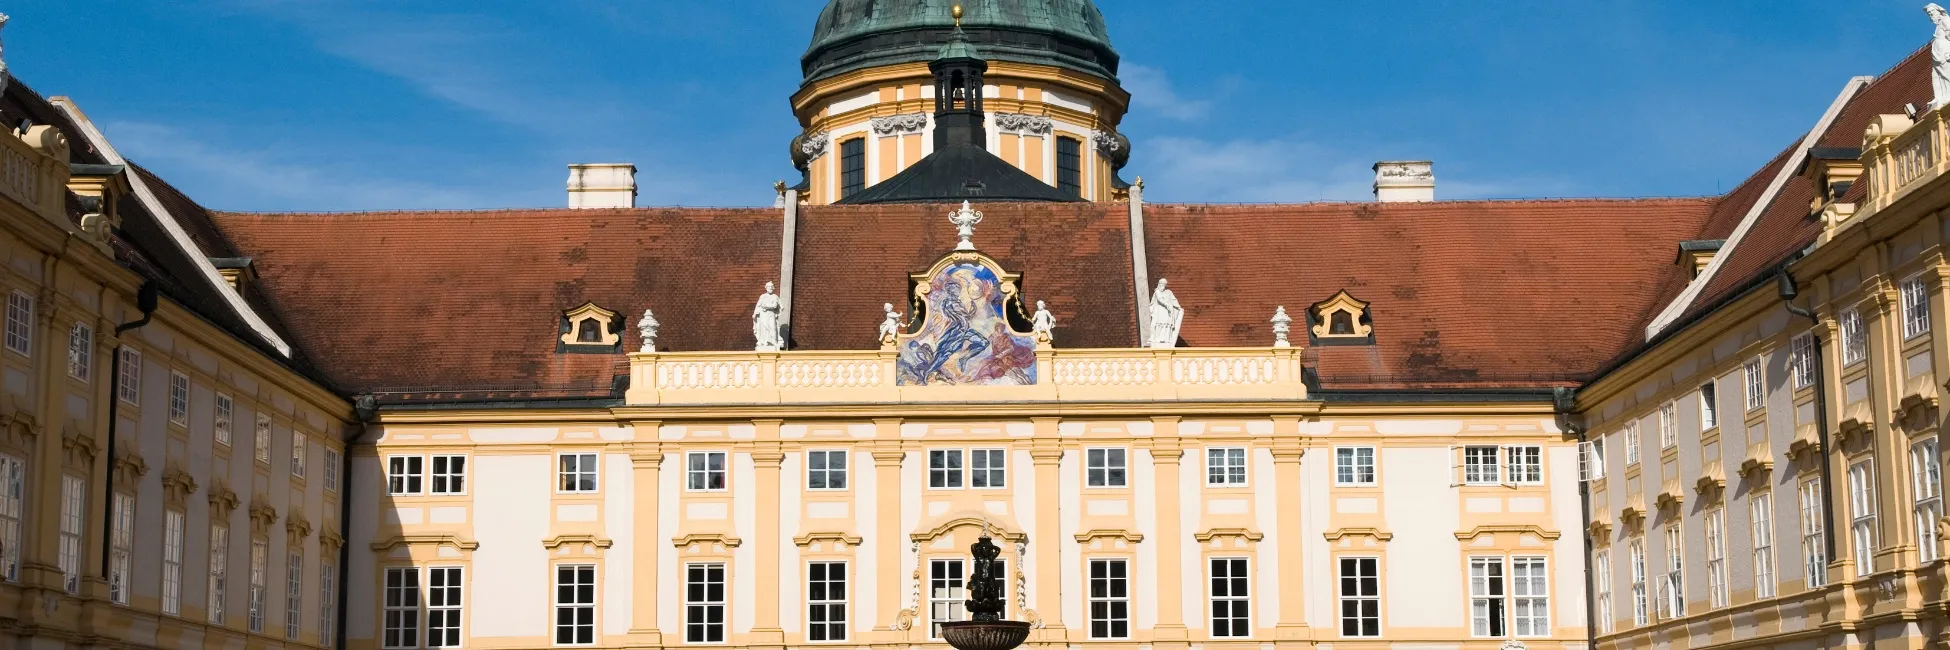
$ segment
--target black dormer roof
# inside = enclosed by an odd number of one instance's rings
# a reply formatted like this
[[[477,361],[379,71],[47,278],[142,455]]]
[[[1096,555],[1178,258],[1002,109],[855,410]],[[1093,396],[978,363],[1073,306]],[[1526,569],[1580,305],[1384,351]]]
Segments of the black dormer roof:
[[[937,150],[896,175],[837,201],[841,205],[896,203],[943,203],[960,201],[991,202],[1082,202],[1081,196],[1067,195],[979,147],[966,144],[953,144]]]

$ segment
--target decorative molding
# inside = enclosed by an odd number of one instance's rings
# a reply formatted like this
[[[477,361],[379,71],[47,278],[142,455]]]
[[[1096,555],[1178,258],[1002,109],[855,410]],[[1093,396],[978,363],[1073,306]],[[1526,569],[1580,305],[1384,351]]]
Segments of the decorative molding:
[[[1674,478],[1663,481],[1660,492],[1655,496],[1655,505],[1661,508],[1676,508],[1685,502],[1685,490],[1680,486],[1679,479]]]
[[[253,498],[249,513],[254,534],[262,536],[268,533],[272,524],[276,522],[278,517],[276,509],[267,502],[262,495],[258,495]]]
[[[1935,426],[1937,419],[1935,415],[1940,402],[1938,389],[1933,382],[1916,382],[1913,390],[1903,396],[1894,410],[1893,419],[1907,430],[1913,432],[1924,430]]]
[[[1749,481],[1762,479],[1770,473],[1774,463],[1771,454],[1771,448],[1766,441],[1750,446],[1748,455],[1742,462],[1737,471],[1739,476]]]
[[[1521,525],[1507,524],[1485,525],[1477,526],[1467,531],[1459,531],[1454,534],[1456,539],[1466,541],[1487,534],[1515,533],[1524,534],[1533,534],[1545,540],[1555,540],[1561,538],[1561,533],[1544,529],[1540,526],[1532,524]]]
[[[1091,138],[1101,156],[1108,159],[1117,158],[1121,152],[1127,151],[1129,147],[1129,140],[1119,132],[1101,130],[1094,133]]]
[[[193,476],[175,465],[171,464],[165,468],[161,477],[161,482],[165,492],[165,500],[169,505],[184,506],[188,496],[195,493],[199,487]]]
[[[910,113],[881,117],[870,118],[870,127],[875,134],[885,136],[920,132],[928,125],[928,117],[926,113]]]
[[[1713,501],[1712,497],[1716,496],[1724,490],[1727,482],[1724,472],[1722,461],[1711,461],[1703,470],[1702,475],[1695,481],[1694,488],[1695,492],[1708,501]]]
[[[832,139],[830,133],[826,131],[818,131],[804,134],[797,144],[798,152],[808,162],[820,158],[829,151]]]
[[[736,548],[742,544],[742,539],[719,533],[694,533],[672,538],[673,545],[678,548],[686,548],[700,544],[714,544],[721,545],[726,548]]]
[[[450,546],[463,551],[469,551],[476,550],[479,546],[478,542],[470,539],[465,539],[451,533],[441,533],[437,534],[413,534],[396,536],[387,540],[370,543],[370,549],[376,552],[386,552],[397,546]],[[332,538],[338,537],[333,533]]]
[[[1011,543],[1026,540],[1026,535],[1019,532],[1010,532],[984,519],[973,517],[962,517],[945,521],[928,531],[913,533],[909,536],[912,542],[929,542],[949,534],[953,529],[963,526],[974,526],[986,533]]]
[[[1632,497],[1620,511],[1620,522],[1626,526],[1635,528],[1642,525],[1648,512],[1641,497]]]
[[[1074,535],[1075,542],[1086,543],[1096,539],[1120,539],[1129,543],[1141,543],[1144,538],[1143,534],[1124,529],[1092,529]]]
[[[621,334],[613,330],[618,318],[618,313],[603,308],[591,302],[586,302],[579,306],[565,311],[566,327],[560,336],[560,343],[565,346],[615,346],[620,342]],[[585,321],[593,318],[598,323],[599,329],[596,341],[581,341],[581,330]]]
[[[344,538],[339,532],[328,526],[325,530],[321,531],[319,537],[321,550],[328,552],[335,551],[344,546]]]
[[[78,420],[70,420],[62,431],[62,444],[65,462],[72,468],[90,468],[100,451],[99,443],[89,432],[87,427]]]
[[[1010,132],[1033,135],[1047,135],[1053,130],[1053,124],[1050,118],[1046,116],[1014,113],[996,113],[995,122],[999,130],[1006,132]]]
[[[1337,541],[1349,537],[1367,537],[1384,542],[1390,541],[1393,537],[1392,533],[1371,527],[1346,527],[1323,533],[1324,538],[1329,541]]]
[[[1195,540],[1201,543],[1206,543],[1216,538],[1224,538],[1228,537],[1241,538],[1253,542],[1259,542],[1263,537],[1262,533],[1239,527],[1225,527],[1223,528],[1212,528],[1194,534]]]
[[[821,542],[833,542],[846,547],[859,547],[863,542],[863,538],[857,535],[853,535],[837,532],[811,532],[793,538],[793,542],[800,547],[807,547],[814,543]]]
[[[295,512],[286,518],[286,528],[289,546],[294,547],[301,544],[302,540],[310,535],[312,527],[308,520],[300,513]]]
[[[1792,461],[1799,462],[1807,458],[1811,458],[1813,453],[1819,449],[1819,443],[1817,439],[1817,426],[1813,423],[1806,423],[1796,426],[1795,433],[1786,450],[1787,457]]]
[[[613,541],[608,538],[599,537],[591,534],[563,534],[542,540],[543,547],[550,550],[556,550],[560,547],[571,544],[592,545],[600,549],[608,549],[613,545]]]
[[[1309,329],[1315,339],[1361,339],[1372,335],[1372,323],[1368,315],[1368,303],[1355,298],[1346,290],[1342,289],[1325,301],[1312,305],[1309,311],[1313,323]],[[1347,312],[1351,328],[1350,332],[1336,333],[1332,331],[1332,318],[1335,313]]]
[[[208,491],[208,501],[212,510],[211,518],[218,520],[225,519],[236,509],[240,502],[235,493],[225,484],[219,480],[211,486]]]
[[[1612,524],[1607,518],[1596,518],[1587,525],[1586,529],[1588,537],[1598,543],[1602,544],[1609,541],[1610,535],[1613,528]]]
[[[133,449],[120,450],[114,463],[115,478],[118,485],[127,486],[135,486],[141,477],[147,475],[148,467],[145,460]]]

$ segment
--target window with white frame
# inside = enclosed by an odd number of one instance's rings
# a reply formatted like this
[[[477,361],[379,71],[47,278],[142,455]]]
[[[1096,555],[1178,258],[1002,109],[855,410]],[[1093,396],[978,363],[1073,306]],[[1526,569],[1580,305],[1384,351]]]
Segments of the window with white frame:
[[[285,633],[287,639],[297,639],[300,633],[302,617],[301,613],[303,564],[303,555],[299,552],[291,552],[287,554],[286,576],[287,580]]]
[[[1086,487],[1108,487],[1121,488],[1127,486],[1127,450],[1123,448],[1087,448],[1086,453]]]
[[[1659,414],[1660,449],[1670,448],[1676,445],[1677,438],[1676,415],[1675,403],[1667,402],[1660,407]]]
[[[188,419],[190,392],[190,382],[188,376],[180,372],[172,371],[170,376],[169,393],[169,407],[168,416],[169,422],[179,425],[187,425]]]
[[[215,412],[213,429],[214,441],[219,444],[227,447],[231,445],[232,439],[234,404],[232,397],[226,394],[218,393],[215,397]]]
[[[1513,617],[1515,636],[1526,637],[1549,636],[1551,632],[1549,609],[1549,592],[1546,559],[1540,556],[1517,556],[1511,558]]]
[[[20,458],[10,455],[0,454],[0,577],[8,581],[18,581],[21,556],[19,547],[21,538],[25,480],[25,466]]]
[[[1938,454],[1938,445],[1936,437],[1929,437],[1912,445],[1910,455],[1912,474],[1912,488],[1915,500],[1914,513],[1918,533],[1918,551],[1919,561],[1925,563],[1932,562],[1941,556],[1936,533],[1938,520],[1942,517],[1941,465]]]
[[[973,489],[993,489],[1006,487],[1006,449],[972,449],[970,453],[969,484]]]
[[[65,474],[62,478],[62,501],[58,546],[58,565],[63,574],[65,588],[68,593],[79,593],[80,585],[82,554],[81,546],[85,531],[86,499],[86,487],[83,479]]]
[[[1633,419],[1625,423],[1623,438],[1625,462],[1628,467],[1639,463],[1642,451],[1642,443],[1639,419]]]
[[[5,346],[8,350],[24,355],[31,355],[31,335],[33,304],[33,298],[20,291],[13,291],[8,298],[5,331]]]
[[[965,620],[965,560],[956,559],[930,559],[929,564],[929,587],[928,592],[929,608],[930,638],[941,639],[941,623]]]
[[[1683,564],[1683,531],[1677,524],[1667,525],[1665,531],[1666,575],[1661,590],[1665,598],[1662,604],[1662,612],[1669,617],[1680,617],[1685,615],[1685,606]]]
[[[1543,480],[1541,453],[1541,447],[1533,445],[1512,445],[1504,448],[1506,459],[1506,480],[1515,484],[1541,484]]]
[[[1469,568],[1472,635],[1476,637],[1498,638],[1506,636],[1507,612],[1507,600],[1504,557],[1469,557]]]
[[[1337,560],[1339,575],[1338,586],[1340,633],[1342,637],[1378,637],[1380,633],[1378,559],[1374,557],[1342,557]]]
[[[1867,335],[1860,312],[1852,308],[1842,312],[1838,317],[1842,350],[1842,360],[1844,365],[1851,365],[1867,360]]]
[[[388,484],[389,494],[396,496],[421,494],[423,490],[424,470],[425,457],[415,455],[411,456],[389,456],[388,461]]]
[[[318,620],[319,645],[328,648],[335,647],[333,641],[337,623],[335,589],[337,576],[335,566],[326,562],[321,562],[319,569],[320,580]]]
[[[726,604],[725,587],[725,565],[721,563],[686,564],[685,639],[686,643],[722,643],[725,638]]]
[[[264,629],[265,612],[267,595],[268,543],[262,540],[253,540],[250,549],[249,568],[247,621],[249,632],[262,633]]]
[[[132,405],[138,405],[140,395],[142,356],[140,351],[123,346],[120,350],[121,360],[117,379],[117,389],[118,399],[125,403]]]
[[[1614,632],[1612,580],[1612,568],[1610,561],[1609,550],[1599,550],[1594,555],[1594,586],[1596,594],[1595,613],[1598,630],[1602,635]]]
[[[1643,626],[1649,624],[1648,597],[1648,576],[1644,538],[1634,538],[1629,542],[1628,555],[1632,591],[1631,602],[1634,626]]]
[[[808,566],[808,640],[815,642],[842,642],[848,640],[848,621],[847,564],[843,562],[811,562]]]
[[[456,566],[430,567],[427,572],[428,580],[426,597],[427,615],[426,647],[459,647],[462,643],[463,595],[463,568]]]
[[[848,453],[843,450],[812,450],[807,452],[807,485],[809,489],[820,490],[845,490],[848,486]]]
[[[1765,404],[1765,386],[1762,360],[1758,357],[1748,360],[1743,369],[1745,392],[1745,404],[1748,411],[1760,410]]]
[[[686,489],[692,491],[721,491],[727,489],[727,453],[722,451],[693,451],[686,454]]]
[[[93,330],[90,326],[77,322],[71,328],[67,357],[67,369],[70,377],[85,382],[90,381],[92,366]]]
[[[1123,559],[1091,559],[1088,566],[1089,585],[1088,590],[1090,627],[1089,636],[1093,639],[1124,639],[1129,637],[1130,610],[1128,561]]]
[[[558,484],[561,492],[570,493],[584,493],[598,491],[598,453],[566,453],[558,455]],[[710,452],[717,453],[720,482],[718,488],[722,489],[723,452]],[[692,456],[695,460],[697,452],[692,452]]]
[[[1717,608],[1726,606],[1728,599],[1728,579],[1726,563],[1725,512],[1723,508],[1718,508],[1707,514],[1704,519],[1705,524],[1709,601],[1710,607]]]
[[[939,489],[957,489],[963,487],[963,451],[959,449],[929,449],[929,487]]]
[[[182,511],[172,509],[165,512],[165,523],[162,560],[161,607],[163,613],[169,615],[180,615],[184,555],[185,515]]]
[[[1923,279],[1919,277],[1912,277],[1903,282],[1900,288],[1903,318],[1903,333],[1905,341],[1930,332],[1929,299]]]
[[[1851,466],[1848,471],[1851,514],[1851,541],[1856,577],[1862,577],[1874,573],[1874,563],[1876,512],[1873,468],[1870,461],[1862,461]]]
[[[1376,484],[1375,448],[1366,446],[1360,447],[1335,447],[1335,484],[1342,486],[1372,486]]]
[[[335,493],[339,490],[340,467],[342,461],[340,453],[334,449],[327,447],[324,451],[324,465],[323,469],[324,479],[324,490],[328,493]]]
[[[554,641],[556,645],[589,645],[594,643],[596,585],[595,580],[596,566],[589,564],[565,564],[556,566],[555,597]]]
[[[1209,559],[1211,591],[1211,636],[1216,637],[1242,638],[1251,636],[1250,591],[1248,559],[1241,557],[1226,558],[1217,557]]]
[[[1239,447],[1207,448],[1207,484],[1214,486],[1241,486],[1247,484],[1246,449]]]
[[[134,503],[134,495],[116,492],[111,500],[111,546],[109,588],[112,602],[123,605],[129,604],[132,563],[132,550]]]
[[[1710,381],[1701,385],[1698,390],[1700,411],[1700,426],[1702,432],[1718,427],[1718,416],[1717,391],[1716,383]]]
[[[271,421],[269,415],[262,413],[258,413],[255,418],[254,437],[254,447],[256,460],[261,463],[269,464],[270,460],[271,434]]]
[[[1495,485],[1501,482],[1499,448],[1495,446],[1482,445],[1463,447],[1463,483],[1467,485]]]
[[[208,599],[206,611],[210,622],[220,625],[224,624],[226,616],[228,551],[231,541],[228,527],[220,524],[213,524],[210,530],[210,543],[209,576],[206,592]],[[414,591],[417,598],[417,581]]]
[[[308,443],[306,436],[301,432],[295,429],[291,432],[291,453],[290,470],[293,477],[302,478],[306,475],[306,454]],[[437,468],[436,470],[436,485],[438,481]]]
[[[1588,481],[1602,479],[1605,474],[1605,439],[1602,435],[1586,442],[1580,443],[1578,449],[1579,454],[1580,480]],[[1538,469],[1541,474],[1541,462]]]
[[[1757,598],[1771,598],[1775,593],[1776,572],[1773,542],[1771,493],[1761,492],[1750,497],[1750,525],[1752,529],[1752,540],[1755,592]]]
[[[466,493],[467,456],[448,454],[431,456],[430,493],[438,495],[460,495]]]
[[[420,626],[422,610],[419,568],[415,567],[387,567],[385,573],[381,647],[386,648],[420,648]]]
[[[1820,480],[1816,479],[1801,483],[1797,492],[1801,522],[1801,546],[1806,584],[1811,588],[1825,586],[1827,577],[1826,572],[1827,559],[1824,538],[1824,512]]]

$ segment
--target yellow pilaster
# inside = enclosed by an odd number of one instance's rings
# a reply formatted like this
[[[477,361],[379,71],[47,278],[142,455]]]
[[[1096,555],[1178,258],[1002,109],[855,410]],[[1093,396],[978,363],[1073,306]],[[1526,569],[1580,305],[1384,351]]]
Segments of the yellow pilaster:
[[[1038,504],[1035,515],[1035,528],[1038,539],[1031,540],[1036,553],[1036,610],[1044,626],[1037,639],[1053,643],[1065,642],[1060,576],[1064,574],[1061,566],[1060,541],[1066,532],[1060,529],[1060,462],[1064,454],[1058,434],[1059,418],[1033,418],[1034,440],[1031,452],[1034,468],[1035,492]]]
[[[783,646],[784,640],[779,618],[779,591],[775,586],[779,584],[779,531],[780,471],[784,455],[778,442],[781,420],[755,420],[757,439],[752,452],[755,469],[757,495],[754,558],[757,592],[752,595],[754,622],[750,644],[754,647]]]
[[[884,640],[891,642],[906,637],[904,633],[893,628],[905,601],[902,597],[901,578],[906,572],[901,563],[901,548],[906,535],[900,532],[901,506],[901,466],[905,453],[900,446],[900,419],[896,418],[875,419],[877,439],[882,442],[872,451],[876,482],[876,529],[880,532],[881,540],[877,545],[874,561],[882,568],[877,572],[878,583],[875,587],[879,608],[876,630],[882,632]]]
[[[1184,587],[1181,577],[1182,568],[1180,545],[1184,533],[1180,525],[1180,475],[1183,450],[1177,434],[1179,418],[1175,416],[1153,417],[1154,433],[1151,449],[1155,478],[1154,483],[1156,506],[1158,592],[1161,596],[1154,635],[1154,647],[1163,650],[1189,648],[1181,598]]]
[[[1301,460],[1304,454],[1304,445],[1299,433],[1299,417],[1280,416],[1273,419],[1275,439],[1271,452],[1273,457],[1276,483],[1279,579],[1281,585],[1305,585],[1304,570],[1306,562],[1303,552],[1301,525],[1302,503]],[[1304,597],[1282,597],[1279,604],[1279,618],[1276,628],[1276,641],[1283,646],[1296,645],[1311,638],[1311,629],[1305,624]]]
[[[656,442],[660,421],[639,421],[633,425],[638,438],[652,441],[636,443],[632,449],[634,515],[632,571],[633,575],[632,626],[629,632],[634,647],[662,646],[657,600],[659,535],[659,490],[662,447]]]

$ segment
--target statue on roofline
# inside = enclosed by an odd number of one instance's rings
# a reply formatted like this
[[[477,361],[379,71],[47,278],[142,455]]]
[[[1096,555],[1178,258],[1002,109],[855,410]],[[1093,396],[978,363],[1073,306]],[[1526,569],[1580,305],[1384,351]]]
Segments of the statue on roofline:
[[[1183,318],[1183,310],[1173,293],[1167,287],[1167,281],[1161,278],[1158,282],[1149,307],[1149,330],[1146,335],[1149,347],[1159,349],[1175,348]]]
[[[1932,67],[1932,82],[1933,96],[1929,108],[1934,109],[1950,102],[1950,14],[1941,6],[1935,3],[1929,3],[1923,8],[1936,28],[1931,41]]]
[[[780,318],[782,310],[782,303],[780,297],[776,292],[776,284],[768,281],[765,285],[765,292],[759,298],[752,312],[752,324],[756,351],[778,351],[784,346],[781,337]]]

